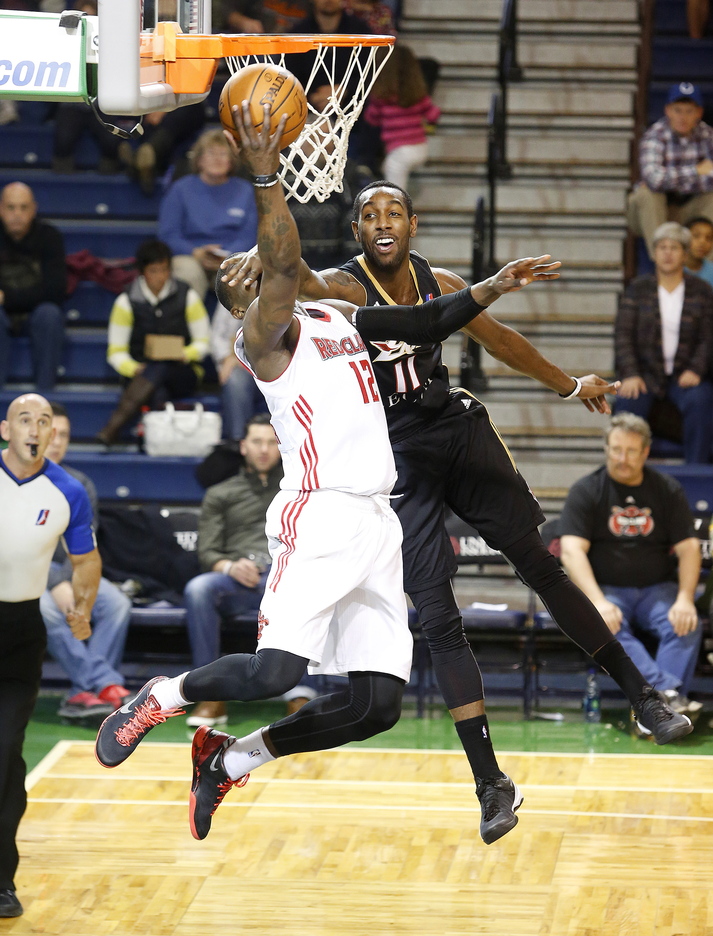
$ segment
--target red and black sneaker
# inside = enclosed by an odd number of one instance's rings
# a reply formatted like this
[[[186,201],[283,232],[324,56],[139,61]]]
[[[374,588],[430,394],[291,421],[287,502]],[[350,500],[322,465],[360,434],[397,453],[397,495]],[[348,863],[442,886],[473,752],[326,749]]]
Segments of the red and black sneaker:
[[[119,765],[132,753],[147,732],[170,717],[186,714],[183,710],[176,708],[162,710],[159,704],[151,692],[152,687],[158,682],[169,678],[164,676],[158,676],[147,682],[135,697],[122,705],[106,718],[99,729],[95,745],[95,754],[98,761],[104,766],[110,768]]]
[[[210,831],[212,817],[227,793],[233,786],[243,787],[249,779],[250,773],[236,780],[232,780],[225,771],[223,756],[226,749],[234,742],[235,738],[225,733],[214,730],[206,726],[200,726],[194,735],[192,749],[193,773],[189,804],[189,820],[192,836],[199,840],[204,839]]]

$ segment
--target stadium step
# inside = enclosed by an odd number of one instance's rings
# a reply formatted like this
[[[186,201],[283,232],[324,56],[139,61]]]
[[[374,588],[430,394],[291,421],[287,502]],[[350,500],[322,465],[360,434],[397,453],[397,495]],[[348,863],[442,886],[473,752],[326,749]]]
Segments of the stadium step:
[[[44,170],[14,170],[2,168],[0,172],[0,188],[13,181],[24,182],[32,188],[41,215],[45,217],[100,218],[107,216],[112,218],[145,219],[155,221],[160,203],[159,193],[147,198],[124,174],[103,175],[93,172],[62,174]]]
[[[75,219],[46,217],[46,219],[56,225],[63,233],[67,253],[88,249],[96,256],[102,258],[124,258],[133,257],[137,248],[141,242],[156,235],[156,221],[124,221],[120,223],[109,218],[105,220]]]
[[[113,304],[117,296],[93,281],[80,281],[72,295],[62,304],[69,322],[75,325],[88,325],[107,324]]]
[[[60,382],[50,396],[52,401],[62,404],[66,408],[71,423],[73,442],[86,442],[94,439],[97,433],[105,424],[117,404],[121,391],[118,385],[89,389],[68,388]],[[198,401],[207,410],[220,411],[220,398],[211,394],[174,401],[178,407],[193,406]],[[17,395],[17,391],[6,389],[0,392],[0,407],[4,411],[7,406]],[[122,435],[121,439],[127,442],[132,440],[131,432],[128,428]]]
[[[611,134],[585,134],[578,131],[548,130],[537,132],[522,128],[513,128],[507,139],[507,159],[516,173],[524,167],[546,167],[548,175],[554,165],[561,171],[566,167],[568,175],[589,173],[593,170],[603,170],[610,174],[613,167],[619,167],[619,177],[628,178],[629,164],[629,142],[625,133]],[[465,166],[475,165],[480,169],[486,158],[487,142],[483,134],[474,140],[471,131],[447,129],[429,138],[429,161],[450,165],[457,164]]]
[[[117,374],[106,361],[107,340],[106,331],[82,331],[70,329],[66,332],[60,375],[70,380],[117,381]],[[14,340],[11,358],[9,379],[16,382],[31,380],[33,371],[30,350],[29,338],[21,337]]]
[[[65,464],[85,472],[94,482],[100,500],[121,500],[135,502],[200,503],[205,492],[195,479],[194,471],[202,458],[152,457],[142,454],[80,452],[70,449]]]

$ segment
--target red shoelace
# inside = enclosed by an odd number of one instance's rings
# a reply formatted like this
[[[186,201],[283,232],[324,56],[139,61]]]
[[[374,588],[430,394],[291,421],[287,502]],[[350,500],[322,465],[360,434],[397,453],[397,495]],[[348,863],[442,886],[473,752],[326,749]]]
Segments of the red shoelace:
[[[172,717],[185,714],[185,710],[175,709],[163,711],[152,707],[149,696],[145,703],[138,705],[131,719],[116,732],[116,741],[123,746],[130,746],[134,741],[138,740],[150,729]]]

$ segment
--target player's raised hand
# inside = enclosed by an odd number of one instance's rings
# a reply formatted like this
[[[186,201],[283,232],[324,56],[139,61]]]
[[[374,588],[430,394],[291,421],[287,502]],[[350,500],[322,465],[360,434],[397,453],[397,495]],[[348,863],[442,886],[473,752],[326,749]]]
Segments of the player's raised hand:
[[[500,271],[490,278],[489,285],[500,295],[518,290],[523,288],[533,281],[549,281],[558,278],[561,261],[551,261],[551,255],[543,255],[536,258],[522,258],[506,264]]]
[[[606,415],[611,413],[610,406],[604,394],[616,394],[621,384],[620,381],[609,382],[593,373],[579,379],[581,383],[581,388],[576,398],[580,400],[590,412],[598,412]]]
[[[272,125],[270,107],[267,102],[264,106],[262,127],[259,131],[255,129],[251,118],[249,102],[243,101],[240,106],[234,105],[231,110],[235,127],[240,139],[239,153],[245,165],[254,176],[267,176],[277,172],[280,167],[279,157],[281,137],[288,118],[288,114],[283,114],[275,129]]]

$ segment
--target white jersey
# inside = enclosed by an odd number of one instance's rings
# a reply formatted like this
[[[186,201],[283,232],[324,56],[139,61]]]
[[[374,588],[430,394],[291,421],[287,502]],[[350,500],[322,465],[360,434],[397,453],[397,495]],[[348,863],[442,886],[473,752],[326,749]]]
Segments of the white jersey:
[[[86,554],[96,547],[92,524],[92,511],[88,496],[82,484],[60,467],[46,459],[38,474],[22,480],[15,477],[0,457],[0,498],[3,534],[0,538],[0,602],[18,602],[39,598],[46,588],[51,559],[61,536],[68,553],[78,555]]]
[[[270,382],[257,379],[245,355],[242,328],[238,333],[235,344],[235,355],[254,377],[268,404],[282,457],[284,472],[281,489],[307,491],[326,489],[361,495],[389,493],[397,478],[383,406],[367,350],[354,325],[332,306],[311,302],[301,306],[299,315],[300,335],[291,361],[281,375]]]

